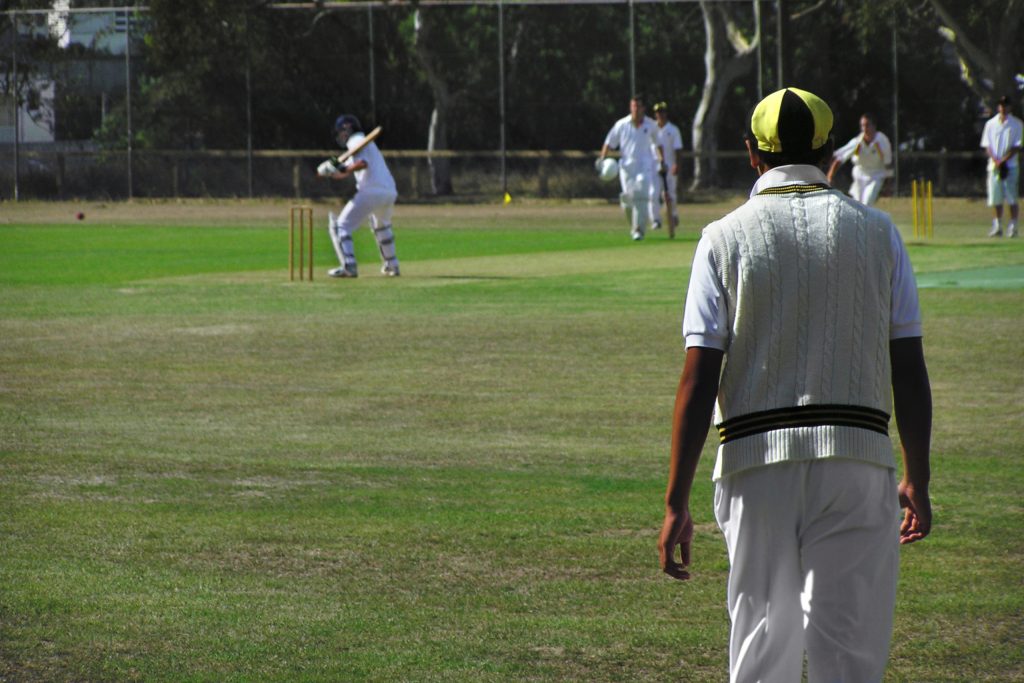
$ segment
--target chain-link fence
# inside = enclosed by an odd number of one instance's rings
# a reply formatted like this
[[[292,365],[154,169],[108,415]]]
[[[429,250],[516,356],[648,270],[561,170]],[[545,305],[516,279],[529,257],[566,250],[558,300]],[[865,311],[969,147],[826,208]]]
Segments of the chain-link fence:
[[[125,8],[70,9],[58,1],[46,9],[6,11],[0,19],[0,198],[244,197],[249,196],[322,197],[339,190],[315,176],[315,165],[332,153],[331,125],[338,112],[351,112],[386,130],[380,144],[405,199],[436,195],[437,164],[450,166],[451,192],[460,197],[534,196],[567,198],[615,196],[616,188],[598,181],[592,163],[610,125],[626,113],[630,94],[642,90],[650,101],[667,100],[687,146],[705,82],[706,18],[700,3],[689,0],[534,2],[420,2],[418,11],[410,3],[266,3],[225,10],[236,3],[197,3],[194,13]],[[682,152],[681,188],[689,186],[697,157],[716,160],[713,187],[740,190],[751,182],[739,138],[745,112],[762,92],[775,89],[784,47],[793,59],[786,81],[819,92],[835,106],[837,145],[856,135],[860,114],[871,110],[898,149],[898,190],[906,191],[912,177],[931,177],[939,194],[981,196],[985,161],[977,140],[988,112],[962,81],[959,62],[937,30],[916,13],[914,2],[870,24],[851,2],[787,3],[792,21],[787,48],[767,17],[778,3],[739,0],[727,3],[733,27],[756,45],[747,69],[730,83],[717,119],[718,149]],[[800,21],[817,28],[812,32],[799,31]],[[848,183],[848,165],[836,182]]]

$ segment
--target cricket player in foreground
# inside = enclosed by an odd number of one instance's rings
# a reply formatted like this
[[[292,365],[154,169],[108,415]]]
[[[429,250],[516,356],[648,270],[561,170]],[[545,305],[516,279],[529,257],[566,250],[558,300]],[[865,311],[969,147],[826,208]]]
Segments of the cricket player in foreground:
[[[619,149],[621,156],[619,164],[621,189],[620,204],[630,220],[632,239],[638,241],[644,238],[648,222],[652,214],[651,203],[657,205],[658,187],[658,170],[661,163],[660,150],[657,145],[657,126],[653,119],[646,117],[644,100],[641,95],[634,95],[630,101],[630,114],[616,122],[607,135],[597,163],[598,168],[611,149]]]
[[[888,216],[829,187],[820,166],[831,157],[832,112],[826,103],[809,92],[789,87],[769,95],[754,108],[746,137],[750,163],[759,175],[747,203],[705,228],[695,253],[683,319],[686,355],[675,404],[665,518],[659,542],[661,567],[673,578],[688,579],[694,528],[689,506],[691,486],[713,411],[721,440],[713,475],[715,511],[729,554],[730,681],[800,682],[806,652],[809,683],[869,683],[883,680],[893,625],[900,545],[923,539],[930,531],[929,468],[931,397],[921,338],[921,322],[913,271],[899,233]],[[898,484],[888,425],[893,410],[903,446],[903,475]]]
[[[368,218],[377,242],[383,264],[381,271],[384,276],[398,277],[400,273],[391,221],[397,194],[395,182],[381,153],[374,142],[364,143],[365,135],[358,119],[354,115],[343,114],[337,118],[334,128],[338,144],[350,151],[356,150],[339,170],[333,161],[325,161],[317,169],[318,175],[341,181],[354,173],[358,191],[338,215],[328,213],[329,231],[340,265],[327,273],[332,277],[354,278],[359,275],[351,236]]]
[[[849,193],[853,198],[869,206],[874,205],[887,179],[893,175],[893,157],[891,143],[885,134],[878,130],[875,118],[872,114],[864,113],[859,120],[861,133],[835,152],[827,174],[827,181],[831,184],[835,173],[841,165],[852,159],[853,165],[852,175],[853,181]]]

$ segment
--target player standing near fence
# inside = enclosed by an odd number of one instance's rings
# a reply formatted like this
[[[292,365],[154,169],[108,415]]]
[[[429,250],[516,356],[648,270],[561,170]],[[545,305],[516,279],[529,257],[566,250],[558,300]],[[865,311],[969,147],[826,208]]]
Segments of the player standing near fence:
[[[988,204],[993,210],[992,226],[988,237],[998,237],[1002,235],[1001,225],[1004,202],[1009,205],[1010,215],[1007,227],[1007,236],[1017,237],[1019,171],[1019,153],[1024,145],[1024,123],[1012,113],[1012,104],[1009,97],[1003,95],[998,102],[998,114],[985,123],[980,146],[986,149],[989,159],[987,174],[987,192]]]
[[[679,166],[676,153],[683,148],[682,137],[679,128],[669,121],[667,103],[663,101],[655,104],[653,108],[658,129],[657,139],[661,152],[662,163],[659,172],[659,182],[662,186],[657,188],[656,197],[668,201],[652,204],[655,209],[652,213],[652,221],[656,227],[660,223],[661,203],[667,204],[670,236],[674,236],[678,220],[678,195],[677,191]]]
[[[637,94],[630,99],[630,114],[616,122],[607,135],[597,165],[601,163],[612,149],[620,149],[619,171],[621,187],[620,204],[630,220],[632,240],[643,240],[651,214],[651,203],[657,201],[657,186],[655,182],[661,160],[657,140],[657,123],[647,116],[643,96]]]
[[[356,278],[358,273],[352,238],[353,233],[368,219],[378,245],[382,261],[382,275],[395,277],[401,275],[397,258],[391,221],[397,194],[395,182],[380,151],[374,142],[363,145],[365,135],[358,119],[354,115],[343,114],[337,118],[334,128],[336,139],[340,146],[354,152],[340,170],[333,161],[325,161],[317,169],[318,175],[340,181],[354,174],[358,191],[338,215],[328,213],[329,231],[340,265],[328,271],[329,276],[342,278]]]
[[[746,204],[706,227],[695,251],[683,321],[686,355],[675,404],[666,512],[659,547],[662,569],[675,578],[687,579],[694,525],[688,508],[691,487],[713,411],[721,440],[714,472],[716,518],[726,540],[730,563],[728,594],[731,681],[800,681],[806,652],[808,683],[881,682],[888,658],[898,577],[899,545],[923,539],[930,531],[929,472],[931,402],[915,280],[903,242],[889,216],[831,189],[820,166],[830,158],[832,113],[826,102],[808,92],[788,87],[761,100],[748,120],[747,145],[750,162],[760,175]],[[893,408],[903,450],[903,478],[897,485],[888,422]],[[900,505],[906,508],[901,525],[896,521]]]
[[[878,130],[875,118],[872,114],[866,113],[860,117],[860,127],[861,133],[835,152],[827,174],[827,180],[831,184],[835,173],[842,164],[852,159],[853,165],[853,181],[849,193],[854,198],[868,206],[874,205],[887,179],[893,176],[893,157],[891,143],[885,134]]]

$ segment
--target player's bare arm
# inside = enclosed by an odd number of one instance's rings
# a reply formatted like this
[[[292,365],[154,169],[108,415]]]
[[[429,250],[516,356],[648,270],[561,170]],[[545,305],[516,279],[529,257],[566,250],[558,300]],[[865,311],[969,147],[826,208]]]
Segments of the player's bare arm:
[[[669,478],[666,496],[666,513],[659,541],[659,553],[662,570],[674,578],[685,580],[691,576],[685,569],[690,563],[693,522],[689,510],[689,497],[697,467],[710,425],[719,386],[719,381],[724,352],[716,349],[697,347],[687,349],[684,367],[677,390],[673,416]],[[675,556],[677,546],[680,552],[679,561]]]
[[[843,163],[840,159],[834,157],[826,174],[828,183],[832,184],[834,175],[835,173]]]
[[[899,486],[900,502],[905,511],[900,530],[900,544],[906,544],[921,540],[930,533],[932,516],[929,493],[930,471],[930,440],[932,417],[931,391],[921,337],[891,340],[890,345],[894,413],[901,442],[903,461],[903,476]]]

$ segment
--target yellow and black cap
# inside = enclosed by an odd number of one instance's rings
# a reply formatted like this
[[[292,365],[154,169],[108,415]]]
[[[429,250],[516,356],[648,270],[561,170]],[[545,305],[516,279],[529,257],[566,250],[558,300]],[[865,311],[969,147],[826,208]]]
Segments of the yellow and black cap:
[[[750,119],[750,131],[759,151],[777,154],[799,154],[818,150],[828,142],[833,124],[833,113],[826,102],[810,92],[791,87],[774,92],[763,99],[755,106]]]

